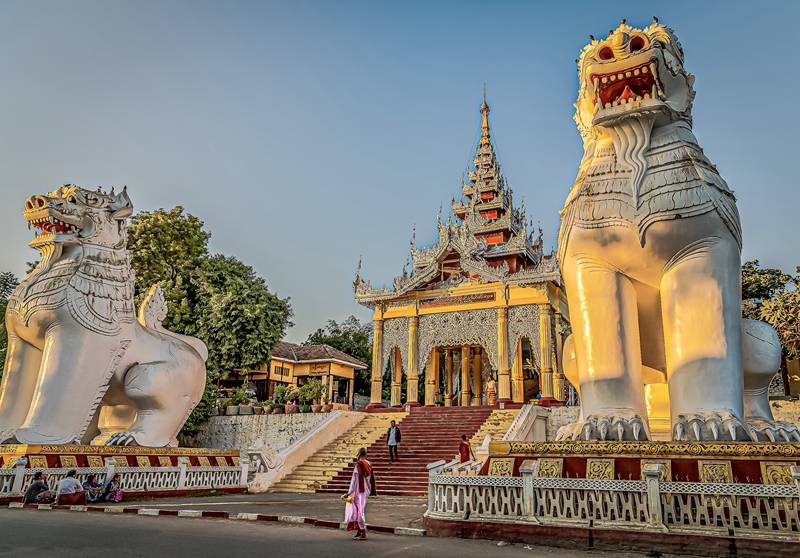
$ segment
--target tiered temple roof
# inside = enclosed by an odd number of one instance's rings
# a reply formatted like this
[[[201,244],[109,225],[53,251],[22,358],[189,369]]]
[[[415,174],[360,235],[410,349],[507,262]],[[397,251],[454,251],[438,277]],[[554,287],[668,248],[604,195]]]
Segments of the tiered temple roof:
[[[450,215],[443,221],[440,209],[437,219],[437,240],[432,246],[425,248],[418,247],[413,236],[411,244],[411,270],[405,264],[401,275],[394,279],[392,288],[375,288],[361,277],[361,261],[358,266],[354,286],[357,301],[368,306],[402,297],[413,291],[452,287],[464,282],[495,281],[519,284],[535,284],[551,281],[560,284],[560,275],[554,254],[544,255],[541,229],[529,233],[524,208],[514,208],[513,193],[501,171],[492,142],[488,115],[490,111],[485,95],[480,111],[482,116],[481,137],[471,166],[462,180],[460,195],[452,200]]]

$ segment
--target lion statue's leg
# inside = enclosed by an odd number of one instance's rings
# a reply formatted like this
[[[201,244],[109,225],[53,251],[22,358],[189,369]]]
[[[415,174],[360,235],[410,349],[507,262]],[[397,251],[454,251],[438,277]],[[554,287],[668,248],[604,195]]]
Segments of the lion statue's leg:
[[[136,445],[156,447],[173,446],[177,444],[176,436],[196,404],[202,396],[205,383],[205,374],[202,360],[188,348],[175,352],[176,360],[139,363],[127,371],[124,381],[125,394],[132,402],[137,411],[136,418],[130,428],[111,435],[106,444],[111,445]]]
[[[558,439],[596,439],[643,440],[649,437],[642,376],[641,353],[638,326],[638,312],[635,288],[629,278],[597,259],[577,254],[566,259],[564,275],[571,306],[580,310],[571,314],[578,381],[581,399],[582,415],[579,421],[562,429],[558,435]]]
[[[7,352],[0,391],[0,443],[13,438],[17,430],[24,422],[30,408],[39,374],[42,356],[41,351],[13,334],[9,327]]]
[[[30,410],[24,423],[14,434],[18,443],[41,444],[63,444],[80,442],[84,432],[90,424],[105,393],[108,381],[125,347],[117,339],[98,336],[82,329],[59,326],[50,329],[45,338],[40,375]]]
[[[759,441],[800,441],[800,433],[796,424],[775,421],[769,404],[768,391],[770,382],[780,368],[781,356],[780,340],[776,331],[766,322],[744,319],[742,323],[742,343],[744,378],[744,403],[745,419],[753,439]]]
[[[740,262],[738,245],[730,235],[723,234],[696,241],[679,252],[667,265],[661,281],[662,318],[674,440],[751,440],[743,419],[743,382],[741,341]]]

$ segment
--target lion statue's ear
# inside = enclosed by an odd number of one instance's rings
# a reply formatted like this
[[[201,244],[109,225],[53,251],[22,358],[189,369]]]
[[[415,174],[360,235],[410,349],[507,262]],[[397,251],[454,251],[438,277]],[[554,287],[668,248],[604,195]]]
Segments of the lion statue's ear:
[[[127,193],[127,187],[125,186],[121,192],[116,195],[110,207],[112,211],[111,217],[114,219],[121,220],[131,216],[133,212],[133,205]]]

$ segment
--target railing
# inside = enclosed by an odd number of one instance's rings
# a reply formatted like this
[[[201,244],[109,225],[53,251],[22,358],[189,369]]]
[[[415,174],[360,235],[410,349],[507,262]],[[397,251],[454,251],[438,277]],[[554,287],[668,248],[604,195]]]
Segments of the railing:
[[[440,461],[429,465],[428,507],[426,517],[455,520],[511,521],[545,526],[598,527],[609,529],[647,531],[671,533],[750,537],[800,541],[800,466],[791,466],[792,484],[782,485],[689,483],[661,481],[663,464],[649,464],[644,467],[645,480],[604,480],[537,477],[537,461],[525,462],[521,469],[522,477],[500,476],[468,476],[460,473],[457,463]]]
[[[22,495],[33,481],[34,473],[41,471],[46,475],[48,486],[54,491],[59,481],[66,477],[68,471],[74,469],[77,473],[76,477],[82,484],[90,474],[95,474],[99,482],[105,484],[116,474],[120,474],[121,488],[128,492],[169,491],[247,487],[248,460],[242,459],[239,466],[190,466],[188,458],[178,457],[178,466],[156,467],[117,467],[113,458],[106,458],[104,467],[52,468],[26,468],[27,458],[17,458],[16,468],[0,469],[0,497],[10,497]]]

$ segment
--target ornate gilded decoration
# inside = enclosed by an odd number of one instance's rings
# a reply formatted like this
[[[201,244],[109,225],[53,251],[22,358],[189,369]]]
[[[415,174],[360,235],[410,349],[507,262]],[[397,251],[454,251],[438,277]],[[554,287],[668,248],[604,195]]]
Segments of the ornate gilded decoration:
[[[762,461],[760,464],[763,484],[780,485],[790,485],[795,483],[791,473],[791,467],[796,464],[793,462]]]
[[[497,324],[496,311],[492,309],[475,310],[424,315],[419,317],[419,370],[423,370],[433,348],[437,346],[458,345],[480,345],[485,351],[492,366],[497,369]]]
[[[158,459],[159,466],[165,467],[169,467],[173,465],[169,456],[158,456],[157,455]]]
[[[219,455],[224,456],[239,456],[237,451],[208,448],[165,448],[122,446],[107,446],[22,444],[0,444],[0,455],[11,454],[23,455],[30,454],[55,455],[69,454],[78,455],[101,455],[105,456],[120,455],[161,455],[184,456],[206,455],[211,456]]]
[[[127,467],[128,465],[128,460],[126,456],[122,455],[117,455],[119,456],[114,456],[114,460],[116,465],[122,467]]]
[[[591,479],[612,480],[615,478],[614,465],[614,459],[590,458],[586,460],[586,477],[584,478]]]
[[[137,466],[142,467],[149,467],[150,465],[150,461],[148,456],[145,456],[140,455],[136,456],[136,462]]]
[[[78,466],[77,459],[75,456],[67,455],[61,455],[60,458],[60,466],[66,468],[73,468]]]
[[[383,329],[383,360],[384,366],[393,362],[390,358],[393,350],[398,348],[401,356],[403,370],[408,368],[408,318],[393,318],[384,320]]]
[[[87,462],[89,467],[105,467],[104,460],[101,456],[93,455],[88,455],[87,458]],[[35,457],[31,457],[32,461]],[[44,459],[43,455],[41,459]]]
[[[659,478],[660,481],[672,481],[671,464],[671,460],[667,459],[642,459],[640,463],[641,480],[645,480],[644,469],[647,464],[658,464],[662,465],[661,472]]]
[[[513,458],[492,458],[490,462],[488,473],[489,476],[513,476],[514,460]]]
[[[45,456],[29,456],[28,466],[31,468],[48,468],[47,460]],[[91,461],[89,466],[97,466],[91,464]]]
[[[559,455],[626,457],[644,456],[661,457],[731,457],[761,459],[766,458],[800,459],[800,443],[742,442],[707,442],[613,441],[558,441],[554,442],[490,442],[490,455],[536,456],[541,455]]]
[[[543,478],[561,478],[563,475],[563,458],[539,458],[536,473],[536,477]]]
[[[698,460],[698,469],[700,482],[705,483],[714,483],[721,484],[733,482],[733,475],[730,461],[726,460]]]
[[[540,351],[539,316],[539,310],[537,305],[521,305],[509,307],[509,318],[508,322],[509,336],[509,357],[512,362],[515,358],[519,340],[524,337],[530,340],[535,369],[540,369],[539,357]]]
[[[211,466],[210,462],[209,457],[205,456],[199,456],[198,459],[199,466]]]

